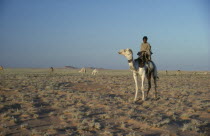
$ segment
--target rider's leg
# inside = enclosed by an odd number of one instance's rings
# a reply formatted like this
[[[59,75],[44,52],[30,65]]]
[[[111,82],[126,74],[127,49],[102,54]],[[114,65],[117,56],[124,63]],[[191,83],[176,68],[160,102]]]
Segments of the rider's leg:
[[[150,54],[146,54],[146,62],[148,66],[148,71],[150,71],[150,64],[151,58]]]

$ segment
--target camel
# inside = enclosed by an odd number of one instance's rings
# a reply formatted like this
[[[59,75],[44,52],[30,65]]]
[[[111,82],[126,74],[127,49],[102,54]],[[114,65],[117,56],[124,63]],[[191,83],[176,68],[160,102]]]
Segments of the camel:
[[[127,58],[129,67],[132,72],[133,72],[133,76],[134,78],[136,91],[134,99],[134,103],[137,99],[138,89],[138,84],[137,79],[139,74],[141,76],[142,86],[141,84],[142,98],[143,102],[145,100],[144,91],[144,85],[145,77],[147,78],[148,82],[148,88],[146,98],[148,97],[149,92],[151,88],[151,76],[152,76],[154,80],[155,90],[155,98],[157,98],[157,89],[156,91],[157,86],[156,82],[158,77],[157,74],[157,69],[155,63],[152,61],[150,61],[146,64],[143,58],[141,57],[138,59],[133,60],[133,53],[131,49],[123,49],[118,52],[121,55],[125,56]]]
[[[198,75],[196,74],[201,75],[208,75],[208,72],[193,72],[194,75]]]
[[[86,73],[86,69],[84,67],[78,72],[83,74]]]
[[[182,74],[181,70],[177,70],[176,75],[181,75]]]
[[[166,75],[168,75],[168,71],[167,70],[165,71]]]
[[[53,73],[54,72],[54,68],[52,67],[50,67],[50,72]]]
[[[4,70],[3,66],[0,66],[0,72],[2,70],[3,71]]]
[[[92,72],[92,75],[96,75],[98,72],[97,68],[96,70],[95,68]]]
[[[209,73],[207,72],[202,73],[205,75],[206,75]]]

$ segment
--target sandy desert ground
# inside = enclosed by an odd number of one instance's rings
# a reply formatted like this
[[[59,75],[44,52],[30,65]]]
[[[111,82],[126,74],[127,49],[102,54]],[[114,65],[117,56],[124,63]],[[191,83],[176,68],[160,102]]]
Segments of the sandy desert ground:
[[[98,75],[92,77],[90,69],[88,73],[83,75],[76,70],[70,69],[55,69],[54,73],[50,73],[48,69],[6,69],[0,72],[0,135],[15,136],[26,135],[24,136],[36,135],[51,136],[62,135],[77,136],[81,135],[88,136],[96,135],[113,136],[180,136],[210,136],[210,74],[204,74],[204,72],[184,72],[180,75],[176,75],[176,71],[169,71],[167,76],[164,71],[159,71],[158,90],[158,100],[153,98],[154,88],[150,92],[149,97],[145,102],[141,101],[141,90],[138,96],[139,100],[133,104],[135,89],[132,74],[129,70],[100,70]],[[144,84],[147,88],[147,83]]]

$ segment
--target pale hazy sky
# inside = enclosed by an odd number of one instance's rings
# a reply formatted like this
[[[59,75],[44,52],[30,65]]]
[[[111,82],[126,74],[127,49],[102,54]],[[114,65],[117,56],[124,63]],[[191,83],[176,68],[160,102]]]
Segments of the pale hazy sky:
[[[7,67],[63,67],[69,65],[77,67],[89,66],[116,69],[128,69],[127,61],[124,57],[117,54],[118,50],[125,48],[131,48],[134,53],[134,58],[137,57],[136,53],[138,52],[144,35],[148,36],[154,54],[152,57],[159,69],[164,70],[166,69],[171,70],[181,69],[182,70],[210,70],[210,39],[210,25],[210,2],[207,0],[0,0],[0,65]]]

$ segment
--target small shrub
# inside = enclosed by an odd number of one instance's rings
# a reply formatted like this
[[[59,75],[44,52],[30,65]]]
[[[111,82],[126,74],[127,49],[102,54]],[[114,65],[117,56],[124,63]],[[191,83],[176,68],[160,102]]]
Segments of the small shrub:
[[[130,133],[125,136],[137,136],[136,133],[137,132],[130,132]]]
[[[126,128],[126,126],[125,122],[121,122],[120,127],[122,128]]]
[[[25,124],[21,124],[20,128],[23,129],[27,129],[28,127],[28,123],[23,123]]]
[[[38,120],[39,116],[38,114],[34,114],[33,116],[36,120],[37,118]]]
[[[97,122],[97,123],[94,124],[94,126],[95,128],[100,130],[101,128],[101,124]]]
[[[32,136],[41,135],[41,132],[37,131],[39,130],[33,129],[31,133]]]
[[[192,124],[188,123],[186,123],[186,125],[185,123],[181,129],[183,131],[190,130],[194,129],[193,128]]]

